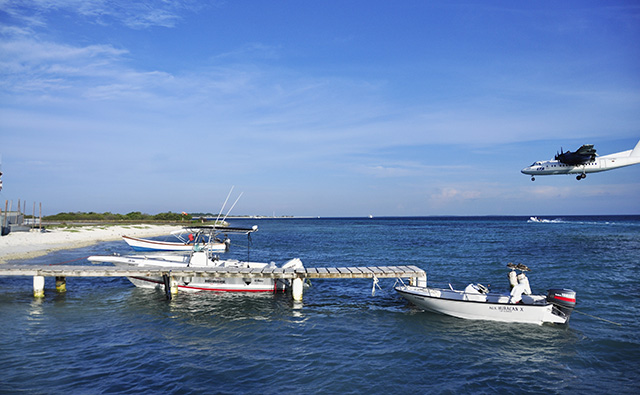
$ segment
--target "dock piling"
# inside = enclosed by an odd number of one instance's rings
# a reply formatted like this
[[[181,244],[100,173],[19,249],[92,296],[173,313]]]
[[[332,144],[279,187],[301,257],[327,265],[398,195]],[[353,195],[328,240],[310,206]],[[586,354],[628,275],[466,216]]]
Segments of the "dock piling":
[[[45,277],[43,276],[37,275],[33,277],[34,297],[39,298],[45,297],[44,293]]]
[[[56,285],[56,290],[61,293],[66,292],[66,277],[61,276],[57,276],[55,277]]]
[[[170,284],[170,291],[172,295],[177,295],[178,293],[178,282],[175,276],[170,276],[169,282]]]
[[[300,277],[295,277],[297,278],[292,279],[292,297],[294,301],[302,301],[303,295],[303,279]]]
[[[164,287],[165,295],[167,300],[172,300],[172,296],[170,280],[169,276],[165,274],[162,275],[162,276]]]

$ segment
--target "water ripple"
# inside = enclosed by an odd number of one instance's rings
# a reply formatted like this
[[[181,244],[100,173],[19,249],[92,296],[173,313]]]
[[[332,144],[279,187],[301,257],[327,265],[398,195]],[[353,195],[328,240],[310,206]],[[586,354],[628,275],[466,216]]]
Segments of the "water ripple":
[[[569,326],[510,324],[464,320],[422,312],[393,292],[393,280],[381,280],[381,289],[371,296],[371,280],[315,280],[301,303],[293,303],[288,295],[238,295],[182,294],[168,302],[161,291],[137,289],[125,279],[68,279],[68,293],[59,296],[47,281],[45,299],[33,300],[31,278],[0,278],[0,315],[4,324],[0,336],[0,393],[50,394],[63,392],[96,394],[181,393],[379,393],[574,393],[599,392],[636,393],[640,388],[638,369],[640,346],[638,255],[640,248],[640,220],[563,219],[559,224],[530,224],[526,218],[433,218],[417,219],[263,220],[254,239],[253,260],[282,262],[298,255],[307,266],[334,266],[412,264],[428,270],[430,282],[462,284],[480,281],[498,289],[507,286],[505,263],[512,261],[525,263],[533,269],[529,276],[533,289],[542,292],[548,287],[569,286],[578,292],[578,310],[622,324],[617,325],[575,313]],[[123,242],[111,242],[72,251],[60,251],[42,258],[42,263],[52,263],[107,251],[127,253]],[[230,257],[244,258],[247,251],[231,250]]]

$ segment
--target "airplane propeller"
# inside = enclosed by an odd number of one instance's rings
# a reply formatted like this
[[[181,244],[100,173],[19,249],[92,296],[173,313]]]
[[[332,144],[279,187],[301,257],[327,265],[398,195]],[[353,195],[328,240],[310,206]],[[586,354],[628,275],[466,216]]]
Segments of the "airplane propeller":
[[[559,160],[564,154],[562,146],[561,149],[560,153],[557,152],[556,157],[555,155],[555,160]]]

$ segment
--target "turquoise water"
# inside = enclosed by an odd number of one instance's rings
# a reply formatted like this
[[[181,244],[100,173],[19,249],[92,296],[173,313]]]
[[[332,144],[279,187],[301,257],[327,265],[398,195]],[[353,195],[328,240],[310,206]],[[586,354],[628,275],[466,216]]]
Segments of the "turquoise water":
[[[162,291],[138,289],[122,278],[68,278],[66,294],[56,294],[53,279],[47,279],[44,300],[32,298],[32,278],[0,278],[0,367],[0,393],[56,394],[64,392],[88,394],[133,393],[341,393],[637,393],[640,389],[640,275],[640,216],[627,217],[552,217],[553,223],[530,223],[523,217],[233,220],[232,226],[259,225],[259,231],[252,236],[251,260],[281,263],[298,256],[307,267],[413,265],[426,269],[430,283],[463,286],[472,281],[491,285],[493,289],[508,288],[506,262],[524,263],[532,269],[528,276],[534,293],[544,293],[547,288],[567,287],[577,291],[577,309],[568,326],[512,324],[464,320],[423,312],[412,306],[393,291],[394,279],[382,279],[374,297],[370,280],[314,280],[301,305],[293,303],[288,295],[181,294],[167,302]],[[37,259],[12,263],[60,263],[94,254],[131,253],[126,243],[118,240],[75,250],[59,251]],[[246,259],[247,241],[236,237],[229,257]],[[88,264],[81,259],[73,264]]]

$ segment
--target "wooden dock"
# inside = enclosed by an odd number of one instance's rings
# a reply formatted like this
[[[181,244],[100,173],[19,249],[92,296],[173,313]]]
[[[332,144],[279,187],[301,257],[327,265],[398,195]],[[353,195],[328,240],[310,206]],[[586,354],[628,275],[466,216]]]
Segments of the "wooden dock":
[[[58,265],[0,265],[0,276],[32,276],[34,280],[34,296],[39,297],[44,296],[44,277],[56,277],[56,289],[63,293],[66,289],[66,277],[161,277],[170,279],[176,277],[227,277],[288,279],[293,281],[293,298],[297,300],[302,299],[302,289],[301,285],[305,279],[359,279],[398,278],[411,278],[412,282],[426,280],[426,271],[415,266],[384,266],[362,267],[330,267],[289,269],[277,268],[261,268],[197,267],[126,267],[91,265],[92,266]],[[166,289],[168,296],[170,289]],[[300,287],[295,286],[300,283]]]

